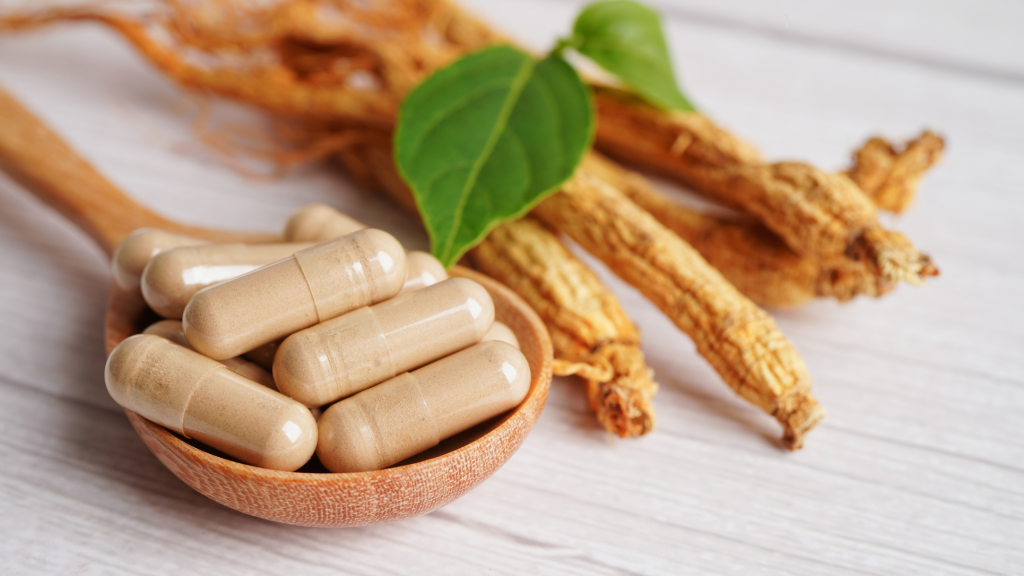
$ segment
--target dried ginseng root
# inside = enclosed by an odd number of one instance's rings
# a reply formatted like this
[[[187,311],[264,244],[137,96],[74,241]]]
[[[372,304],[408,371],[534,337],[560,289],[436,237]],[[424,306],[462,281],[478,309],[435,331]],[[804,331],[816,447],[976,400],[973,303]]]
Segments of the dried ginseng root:
[[[654,429],[655,417],[652,399],[658,387],[640,349],[639,333],[612,292],[544,226],[530,217],[500,225],[467,256],[474,267],[509,287],[527,301],[543,320],[552,338],[555,358],[553,372],[557,375],[578,375],[585,380],[589,404],[604,428],[622,438],[644,435]],[[381,189],[409,211],[417,212],[411,194],[395,170],[387,135],[368,130],[351,130],[340,133],[350,145],[341,149],[339,156],[354,176],[368,186]]]
[[[461,16],[461,10],[446,1],[399,0],[365,4],[332,0],[293,0],[266,3],[213,0],[194,2],[162,0],[152,3],[145,15],[108,10],[100,1],[80,7],[54,7],[38,10],[0,13],[0,32],[29,30],[63,22],[99,22],[118,32],[164,73],[187,88],[219,94],[279,114],[347,121],[384,127],[391,126],[402,96],[433,70],[453,60],[466,51],[491,43],[498,37],[475,20]]]
[[[463,51],[470,46],[454,40],[453,30],[475,29],[471,23],[457,23],[462,13],[449,10],[446,21],[431,24],[438,36],[412,34],[370,45],[359,38],[359,31],[331,36],[321,27],[316,38],[276,21],[256,23],[257,18],[232,18],[232,11],[164,14],[163,27],[154,31],[139,21],[130,28],[124,19],[114,26],[169,75],[187,87],[203,89],[260,106],[278,115],[315,121],[328,138],[334,122],[353,122],[368,126],[388,125],[410,79],[428,72],[437,61],[417,60],[424,68],[405,67],[406,77],[391,69],[404,53],[431,52],[423,44],[438,41],[444,46]],[[805,434],[816,425],[825,412],[809,394],[810,382],[802,361],[768,315],[744,297],[688,245],[614,190],[607,190],[623,213],[582,194],[557,193],[553,198],[582,199],[578,211],[564,212],[560,220],[545,212],[549,223],[557,222],[555,228],[579,237],[598,222],[611,233],[619,225],[626,234],[615,236],[621,243],[580,242],[643,291],[696,341],[698,349],[737,392],[777,418],[783,424],[785,445],[794,449],[802,445]],[[218,14],[221,28],[234,29],[240,20],[258,28],[246,37],[260,39],[231,51],[232,33],[218,39]],[[307,56],[320,67],[331,62],[330,69],[309,69],[281,48],[293,42],[317,49]],[[733,149],[709,150],[708,155],[746,155],[750,148],[740,143]],[[179,43],[169,45],[158,39],[161,29]],[[629,366],[618,353],[612,359],[613,368]],[[726,134],[705,121],[695,133],[705,130]],[[336,4],[338,15],[355,10],[347,4]],[[595,178],[591,191],[610,188]],[[621,372],[631,378],[646,371],[631,369]],[[451,6],[445,2],[425,2],[423,6]],[[377,16],[387,21],[386,10],[377,10]],[[390,164],[389,146],[382,152]],[[487,35],[480,33],[472,38],[482,41]],[[233,3],[230,10],[243,10]]]
[[[556,368],[563,374],[575,373],[585,379],[589,403],[603,426],[621,437],[637,436],[648,433],[654,427],[654,413],[651,401],[657,386],[639,348],[639,334],[620,306],[616,298],[585,265],[572,255],[553,233],[532,218],[527,217],[500,226],[469,253],[469,259],[476,268],[507,285],[523,297],[540,315],[548,328],[557,352]]]
[[[859,150],[854,154],[854,165],[845,173],[875,204],[879,209],[901,214],[913,201],[919,181],[924,172],[941,159],[944,147],[943,139],[928,130],[917,138],[906,142],[902,150],[897,151],[895,147],[885,139],[877,137],[871,139]]]
[[[679,179],[698,190],[755,216],[799,255],[825,261],[843,258],[864,263],[885,282],[907,281],[918,285],[934,268],[928,258],[920,254],[903,235],[881,228],[873,204],[847,176],[825,172],[803,163],[787,162],[770,164],[762,162],[754,149],[697,113],[665,112],[654,108],[619,90],[598,87],[596,94],[599,121],[596,146],[613,156]]]
[[[164,0],[162,9],[143,18],[72,9],[57,9],[0,18],[0,30],[20,30],[68,20],[95,20],[115,28],[161,69],[183,85],[247,102],[277,114],[389,127],[403,95],[426,74],[460,54],[501,38],[447,0],[399,0],[378,4],[302,0],[250,5],[232,2],[184,3]],[[836,258],[863,261],[886,282],[920,282],[930,265],[902,235],[882,229],[869,202],[848,179],[796,163],[763,164],[755,149],[696,113],[669,113],[656,109],[619,90],[597,87],[598,145],[611,154],[679,178],[733,206],[755,215],[798,254],[824,260]]]
[[[619,192],[583,167],[561,191],[542,202],[532,213],[554,228],[566,234],[604,262],[618,275],[642,292],[694,341],[698,350],[734,391],[778,420],[784,428],[783,443],[789,449],[800,449],[808,432],[819,423],[825,412],[811,394],[811,381],[803,361],[769,315],[744,296],[690,246]]]
[[[831,265],[797,255],[775,235],[758,222],[746,219],[720,217],[698,212],[670,199],[654,188],[647,179],[593,153],[587,160],[588,170],[613,186],[696,249],[740,291],[760,306],[779,309],[797,307],[816,297],[830,297],[845,302],[859,295],[879,296],[892,290],[894,284],[871,272],[866,263],[837,258]]]

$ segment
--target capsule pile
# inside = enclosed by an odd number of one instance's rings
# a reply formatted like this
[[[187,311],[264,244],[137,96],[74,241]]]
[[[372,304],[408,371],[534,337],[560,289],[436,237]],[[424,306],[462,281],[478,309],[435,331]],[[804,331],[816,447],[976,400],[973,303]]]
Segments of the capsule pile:
[[[125,290],[139,290],[154,312],[166,318],[118,345],[107,360],[105,378],[108,391],[116,402],[158,424],[251,465],[294,472],[316,455],[331,472],[370,471],[391,466],[434,446],[441,441],[518,405],[528,393],[531,372],[513,331],[494,319],[494,305],[486,289],[466,278],[449,278],[441,263],[424,252],[408,252],[388,233],[370,228],[324,205],[303,206],[287,222],[283,244],[217,245],[153,229],[138,230],[123,241],[113,257],[114,279]]]

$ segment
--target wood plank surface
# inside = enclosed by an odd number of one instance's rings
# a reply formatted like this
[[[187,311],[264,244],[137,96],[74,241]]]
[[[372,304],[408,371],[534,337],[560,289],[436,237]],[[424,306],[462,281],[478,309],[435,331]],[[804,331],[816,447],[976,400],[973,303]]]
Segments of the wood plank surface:
[[[886,220],[936,259],[943,276],[921,288],[902,287],[885,299],[843,305],[825,301],[775,316],[808,364],[828,417],[798,454],[779,449],[775,422],[730,393],[684,337],[653,306],[586,255],[643,330],[646,353],[659,381],[657,430],[641,440],[613,440],[594,422],[578,380],[557,378],[538,426],[510,462],[479,488],[436,513],[391,525],[333,530],[294,528],[247,517],[204,499],[168,473],[146,449],[104,390],[102,325],[110,279],[106,263],[87,238],[10,181],[0,176],[0,499],[0,572],[7,574],[679,574],[1022,574],[1024,570],[1024,250],[1024,40],[1019,2],[858,2],[660,0],[683,85],[701,109],[776,159],[801,159],[832,170],[846,166],[851,152],[872,134],[904,139],[929,126],[948,138],[948,156],[923,182],[917,202],[905,216]],[[395,234],[412,248],[427,246],[419,225],[326,166],[305,167],[280,180],[242,178],[198,144],[190,125],[198,105],[152,70],[120,40],[93,26],[80,26],[0,38],[0,83],[34,110],[117,184],[155,210],[185,222],[253,230],[276,231],[294,206],[322,200]],[[569,26],[579,2],[473,1],[472,9],[541,50]],[[251,122],[250,112],[226,106],[226,117]]]

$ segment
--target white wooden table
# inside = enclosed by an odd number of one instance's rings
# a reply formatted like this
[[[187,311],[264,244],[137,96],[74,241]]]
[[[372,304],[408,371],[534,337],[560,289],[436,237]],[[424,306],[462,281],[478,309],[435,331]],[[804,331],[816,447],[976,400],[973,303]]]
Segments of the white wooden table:
[[[558,378],[538,426],[510,462],[480,488],[437,512],[406,522],[355,529],[306,529],[274,524],[231,511],[188,489],[149,453],[104,390],[102,329],[109,274],[102,256],[83,235],[7,179],[0,179],[0,571],[6,574],[189,574],[564,573],[587,574],[757,573],[1022,574],[1024,570],[1024,116],[1024,4],[1011,1],[736,1],[697,0],[660,5],[669,20],[672,48],[686,88],[701,108],[776,159],[799,158],[833,170],[845,166],[851,151],[875,132],[899,139],[930,126],[948,137],[948,157],[924,180],[918,202],[905,217],[888,221],[936,259],[943,276],[921,289],[902,287],[886,299],[841,305],[826,300],[776,317],[804,356],[829,415],[798,454],[779,450],[775,423],[728,391],[684,337],[654,307],[598,266],[645,334],[645,351],[660,383],[657,430],[646,438],[617,442],[600,429],[588,410],[579,381]],[[293,206],[324,200],[419,247],[426,245],[417,224],[325,167],[304,168],[280,181],[247,180],[210,157],[190,131],[195,105],[108,31],[82,26],[0,39],[0,82],[44,118],[116,183],[156,211],[193,223],[276,231]],[[577,3],[475,0],[475,9],[537,49],[568,28]]]

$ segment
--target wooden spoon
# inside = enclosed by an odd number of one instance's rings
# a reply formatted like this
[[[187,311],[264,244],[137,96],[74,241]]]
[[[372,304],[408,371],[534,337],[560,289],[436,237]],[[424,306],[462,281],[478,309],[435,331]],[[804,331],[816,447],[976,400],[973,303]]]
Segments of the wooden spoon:
[[[295,525],[332,527],[363,525],[394,521],[430,512],[461,496],[487,478],[512,456],[536,421],[545,403],[551,379],[552,348],[548,333],[534,311],[515,294],[492,279],[457,265],[451,273],[476,280],[490,292],[495,304],[496,318],[510,327],[516,335],[532,370],[531,390],[518,408],[473,428],[400,465],[380,471],[347,474],[273,471],[238,463],[185,440],[133,412],[125,410],[131,424],[148,447],[167,468],[194,489],[220,503],[250,515]],[[273,235],[220,231],[184,225],[167,219],[135,203],[103,177],[45,125],[0,88],[0,168],[83,230],[110,256],[117,244],[135,228],[152,227],[218,242],[261,242],[276,239]],[[153,318],[139,295],[122,290],[114,283],[106,320],[106,343],[108,353],[125,338],[140,331]]]

